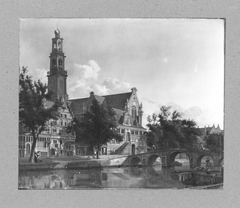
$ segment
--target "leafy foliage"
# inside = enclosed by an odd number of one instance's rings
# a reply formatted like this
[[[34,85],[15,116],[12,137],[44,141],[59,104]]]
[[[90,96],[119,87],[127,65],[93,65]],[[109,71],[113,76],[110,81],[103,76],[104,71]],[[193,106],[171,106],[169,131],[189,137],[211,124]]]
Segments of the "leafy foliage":
[[[223,151],[224,139],[224,137],[222,133],[219,134],[215,133],[216,134],[211,134],[206,136],[204,139],[205,143],[205,147],[209,149],[214,152],[219,152]]]
[[[170,112],[171,106],[161,106],[159,115],[153,114],[152,116],[148,116],[148,122],[147,127],[148,125],[149,130],[147,134],[148,141],[147,142],[149,147],[154,145],[157,149],[170,148],[192,148],[197,141],[197,136],[200,134],[196,127],[196,122],[192,120],[181,119],[181,113],[176,111]]]
[[[37,82],[33,81],[31,76],[27,75],[27,68],[23,67],[19,77],[19,119],[20,125],[22,125],[29,128],[31,133],[33,137],[33,143],[29,160],[29,162],[33,162],[33,154],[35,150],[36,142],[40,133],[46,128],[46,121],[53,119],[57,119],[59,116],[58,110],[61,108],[62,104],[60,101],[56,101],[51,108],[46,108],[44,105],[45,100],[50,98],[52,93],[47,91],[47,85],[42,83],[39,79]]]
[[[97,146],[99,151],[100,147],[108,142],[113,139],[117,141],[122,141],[122,136],[116,131],[117,125],[116,119],[115,116],[116,114],[112,107],[108,106],[100,105],[98,101],[94,99],[90,108],[90,111],[84,113],[80,119],[74,118],[70,125],[68,127],[68,132],[76,132],[76,137],[77,135],[76,141],[81,142],[83,142],[91,147]],[[98,157],[98,150],[97,152],[97,159]]]

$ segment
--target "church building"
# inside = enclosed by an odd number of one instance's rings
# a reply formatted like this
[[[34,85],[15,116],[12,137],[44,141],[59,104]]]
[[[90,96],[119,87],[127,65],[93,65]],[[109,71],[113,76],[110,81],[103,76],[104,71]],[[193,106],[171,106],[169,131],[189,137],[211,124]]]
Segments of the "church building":
[[[93,99],[95,99],[101,104],[111,105],[115,111],[118,124],[118,132],[123,135],[123,140],[120,144],[114,140],[106,144],[101,147],[101,154],[135,154],[143,152],[146,152],[146,141],[142,135],[146,130],[142,126],[142,118],[143,112],[142,105],[139,101],[137,95],[137,90],[134,86],[130,92],[111,95],[98,96],[91,92],[89,97],[77,99],[69,99],[67,92],[67,71],[65,68],[65,57],[63,50],[63,38],[60,37],[60,32],[58,29],[54,31],[55,36],[52,40],[52,51],[50,54],[50,69],[47,73],[48,81],[48,90],[53,92],[51,99],[45,101],[45,107],[50,108],[54,103],[57,98],[64,103],[63,107],[60,112],[60,118],[57,120],[51,120],[47,122],[48,128],[40,134],[36,146],[36,151],[40,151],[42,157],[61,155],[69,156],[77,154],[82,155],[87,155],[87,151],[88,147],[83,143],[75,143],[76,136],[66,132],[66,128],[73,118],[74,117],[78,118],[85,112],[89,110]],[[28,130],[20,126],[19,131],[19,157],[29,157],[33,139]],[[81,96],[81,92],[79,92],[79,96]]]
[[[99,96],[94,94],[94,92],[91,92],[89,97],[85,98],[75,99],[69,100],[69,106],[75,117],[79,118],[85,111],[89,111],[93,99],[96,99],[100,104],[105,105],[111,105],[116,113],[116,118],[118,126],[117,129],[119,133],[123,136],[123,141],[119,143],[114,139],[110,142],[105,145],[101,146],[101,154],[121,154],[128,155],[138,153],[146,152],[146,141],[142,135],[146,130],[142,126],[142,113],[143,115],[142,105],[139,101],[137,97],[137,89],[132,87],[131,92],[109,95]],[[87,151],[87,147],[80,143],[76,143],[77,150],[77,154],[85,155]]]

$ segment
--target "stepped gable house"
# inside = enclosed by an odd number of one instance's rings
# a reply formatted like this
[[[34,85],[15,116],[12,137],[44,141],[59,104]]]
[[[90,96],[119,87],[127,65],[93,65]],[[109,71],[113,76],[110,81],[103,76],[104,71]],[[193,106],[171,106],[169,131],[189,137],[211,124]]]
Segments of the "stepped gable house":
[[[102,104],[110,104],[115,110],[118,123],[118,130],[124,137],[123,141],[120,144],[113,140],[109,143],[102,146],[101,154],[108,154],[112,153],[121,154],[133,154],[147,151],[146,150],[146,142],[142,136],[145,130],[142,126],[142,113],[143,115],[142,104],[138,101],[137,94],[137,89],[133,87],[131,92],[111,95],[98,96],[91,92],[89,98],[73,99],[68,100],[67,87],[67,71],[65,68],[65,57],[63,50],[63,38],[60,37],[60,32],[58,29],[54,31],[55,36],[52,40],[52,51],[50,54],[50,71],[47,72],[48,82],[48,89],[52,91],[53,94],[50,100],[46,100],[44,104],[46,108],[50,108],[58,97],[64,104],[60,112],[61,117],[57,120],[51,120],[47,122],[48,128],[40,134],[36,146],[36,151],[40,151],[42,157],[45,157],[57,155],[64,155],[68,156],[77,154],[86,155],[87,153],[87,146],[81,143],[75,143],[76,136],[71,134],[66,133],[66,126],[72,121],[73,117],[78,117],[84,113],[84,112],[89,110],[93,99],[98,100]],[[19,132],[19,157],[29,157],[33,140],[29,130],[20,125]]]

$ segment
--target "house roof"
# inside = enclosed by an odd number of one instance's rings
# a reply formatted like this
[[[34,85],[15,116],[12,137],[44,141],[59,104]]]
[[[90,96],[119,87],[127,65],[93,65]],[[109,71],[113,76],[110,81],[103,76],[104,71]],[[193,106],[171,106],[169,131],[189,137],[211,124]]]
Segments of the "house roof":
[[[95,99],[101,104],[104,102],[105,98],[97,95],[94,95]]]
[[[112,109],[115,111],[116,115],[116,119],[118,122],[118,123],[122,124],[123,122],[124,117],[123,119],[123,117],[124,111],[114,108]]]
[[[223,131],[221,130],[219,124],[216,128],[214,125],[211,127],[207,126],[209,127],[198,128],[201,134],[201,136],[205,136],[205,135],[213,133],[219,133]]]
[[[89,99],[90,98],[81,98],[79,99],[75,99],[69,100],[69,102],[68,103],[70,108],[74,115],[75,116],[79,115],[85,112],[83,111],[86,110],[87,103]]]
[[[132,92],[129,92],[127,93],[118,94],[108,95],[101,96],[104,97],[108,105],[112,106],[114,108],[122,110],[125,110],[125,105],[126,101],[130,99]]]
[[[90,97],[77,99],[73,99],[69,100],[69,105],[74,115],[74,116],[78,116],[84,113],[85,110],[87,110],[88,103],[92,96],[101,104],[105,102],[106,104],[111,106],[114,110],[116,113],[116,119],[118,122],[118,124],[123,124],[125,109],[125,105],[128,99],[129,100],[130,99],[132,92],[118,94],[99,96],[100,95],[95,95],[92,91],[90,94]],[[131,127],[135,128],[139,128],[144,129],[141,125],[134,121],[132,117],[130,117],[130,121]]]
[[[54,102],[46,100],[45,101],[45,105],[47,109],[48,107],[48,109],[52,107],[54,104]]]
[[[95,99],[101,104],[105,101],[103,100],[105,100],[107,104],[111,106],[115,109],[124,110],[125,108],[125,104],[128,98],[128,101],[131,96],[131,92],[127,92],[129,93],[125,93],[109,95],[99,96],[94,94]],[[87,103],[89,99],[89,97],[86,98],[72,99],[69,100],[69,105],[74,115],[82,114],[86,108],[87,107]]]

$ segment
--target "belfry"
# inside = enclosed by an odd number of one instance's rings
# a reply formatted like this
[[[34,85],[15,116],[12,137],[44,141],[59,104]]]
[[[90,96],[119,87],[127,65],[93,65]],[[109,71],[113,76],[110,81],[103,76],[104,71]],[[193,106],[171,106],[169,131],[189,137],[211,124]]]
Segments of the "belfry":
[[[52,40],[52,51],[50,55],[50,72],[49,70],[47,74],[48,80],[48,90],[54,92],[50,100],[54,102],[57,99],[61,100],[62,102],[66,103],[68,99],[67,90],[67,72],[65,69],[65,59],[66,57],[63,52],[63,38],[60,37],[60,32],[58,29],[54,31],[55,35],[55,36]]]

